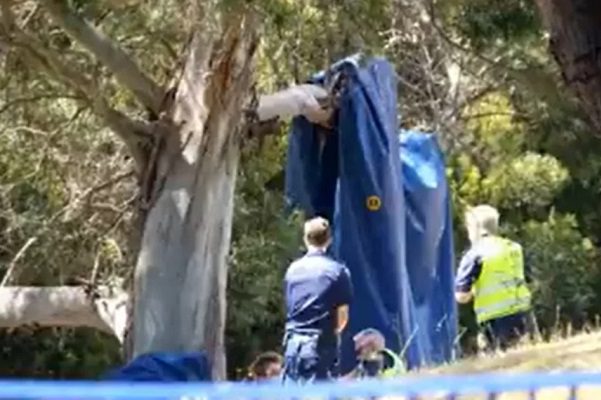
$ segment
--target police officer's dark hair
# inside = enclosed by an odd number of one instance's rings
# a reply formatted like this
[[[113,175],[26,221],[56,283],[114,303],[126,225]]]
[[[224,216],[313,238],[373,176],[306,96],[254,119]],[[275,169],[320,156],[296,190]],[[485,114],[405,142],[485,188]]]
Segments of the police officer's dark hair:
[[[328,244],[330,240],[331,236],[329,222],[324,218],[320,217],[316,217],[307,221],[304,226],[304,239],[307,244],[318,247],[322,247]]]
[[[255,379],[258,377],[265,377],[266,375],[267,367],[271,364],[277,363],[279,364],[283,363],[283,359],[281,355],[276,352],[269,351],[261,354],[253,361],[249,368],[248,374],[250,379]]]

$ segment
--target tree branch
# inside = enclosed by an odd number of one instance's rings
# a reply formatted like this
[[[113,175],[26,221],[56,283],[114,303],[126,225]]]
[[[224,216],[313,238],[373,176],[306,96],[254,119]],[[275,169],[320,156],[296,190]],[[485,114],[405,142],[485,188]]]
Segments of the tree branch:
[[[294,86],[269,95],[260,96],[258,106],[256,110],[257,117],[259,121],[267,121],[275,118],[282,119],[303,115],[313,122],[324,122],[329,116],[329,112],[321,107],[320,103],[328,98],[329,94],[327,90],[319,85],[307,84]]]
[[[126,144],[129,149],[134,160],[135,160],[136,168],[138,172],[145,166],[146,160],[146,153],[144,147],[151,133],[149,124],[134,120],[122,113],[110,107],[104,99],[100,97],[95,102],[93,106],[95,113],[101,117],[104,121]]]
[[[108,37],[72,12],[62,0],[42,0],[45,7],[57,24],[89,51],[114,74],[119,83],[130,90],[142,104],[157,114],[159,113],[164,96],[164,91],[157,84],[144,74],[132,59],[117,45]]]
[[[4,104],[0,109],[0,114],[4,113],[11,108],[19,104],[51,99],[54,100],[62,99],[81,100],[81,99],[75,96],[54,94],[42,94],[33,96],[25,97],[21,97],[12,99]]]
[[[12,32],[13,37],[11,41],[12,45],[22,48],[25,51],[21,53],[31,64],[37,65],[42,69],[51,74],[59,81],[78,93],[82,97],[88,99],[98,97],[98,91],[93,81],[77,70],[70,67],[61,61],[61,57],[57,53],[41,44],[37,39],[15,27]]]
[[[101,288],[95,293],[91,293],[84,286],[26,287],[15,286],[17,287],[0,287],[0,328],[15,328],[30,325],[36,325],[46,327],[88,327],[112,334],[121,342],[123,341],[127,317],[126,306],[128,297],[126,293],[121,291],[114,293],[107,288]]]
[[[11,262],[0,284],[0,288],[6,286],[11,280],[13,276],[14,271],[20,260],[25,254],[29,247],[37,241],[37,237],[30,237],[27,241],[21,248],[17,253]]]
[[[147,139],[149,132],[148,126],[141,122],[133,120],[124,114],[110,107],[107,101],[102,95],[94,82],[82,73],[62,62],[60,56],[54,51],[44,46],[33,37],[13,26],[12,32],[14,37],[10,43],[24,49],[23,56],[31,63],[37,65],[43,70],[52,75],[59,81],[76,92],[93,110],[127,145],[136,163],[138,169],[144,166],[144,144]]]

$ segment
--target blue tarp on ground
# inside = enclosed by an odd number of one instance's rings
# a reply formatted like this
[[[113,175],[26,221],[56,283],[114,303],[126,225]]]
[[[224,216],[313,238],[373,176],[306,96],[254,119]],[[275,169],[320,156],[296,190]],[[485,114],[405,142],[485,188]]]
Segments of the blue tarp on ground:
[[[150,382],[188,382],[211,381],[211,370],[209,361],[205,353],[201,352],[188,352],[184,353],[170,352],[161,353],[161,352],[140,355],[121,368],[111,371],[104,376],[103,380],[113,381]]]
[[[334,239],[333,254],[350,268],[356,297],[351,307],[351,325],[343,337],[342,370],[347,371],[355,365],[351,337],[360,330],[369,327],[379,329],[386,337],[388,347],[398,352],[402,350],[410,367],[450,360],[455,331],[456,312],[452,295],[453,252],[444,164],[433,139],[415,140],[416,135],[408,135],[402,144],[405,155],[399,156],[401,145],[398,134],[396,87],[396,76],[391,65],[384,59],[373,59],[360,63],[355,59],[341,61],[327,73],[318,75],[310,81],[327,84],[328,77],[341,73],[345,78],[334,132],[325,133],[302,117],[295,118],[290,135],[286,173],[286,196],[290,206],[301,208],[310,216],[323,215],[334,222]]]

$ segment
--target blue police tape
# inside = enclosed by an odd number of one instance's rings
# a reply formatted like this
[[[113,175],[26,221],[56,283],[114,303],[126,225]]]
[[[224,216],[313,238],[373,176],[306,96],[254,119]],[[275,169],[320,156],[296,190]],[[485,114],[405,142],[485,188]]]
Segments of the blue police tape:
[[[300,394],[298,386],[283,386],[276,382],[268,384],[231,383],[203,384],[140,383],[73,381],[0,381],[0,399],[59,399],[64,400],[79,399],[178,399],[184,397],[198,397],[211,400],[220,399],[277,399],[318,397],[323,398],[398,396],[411,396],[432,394],[443,395],[467,395],[524,391],[531,391],[552,388],[590,386],[601,386],[601,373],[578,373],[568,372],[555,374],[543,373],[519,374],[499,373],[458,376],[446,375],[381,381],[373,380],[325,383],[303,386]]]

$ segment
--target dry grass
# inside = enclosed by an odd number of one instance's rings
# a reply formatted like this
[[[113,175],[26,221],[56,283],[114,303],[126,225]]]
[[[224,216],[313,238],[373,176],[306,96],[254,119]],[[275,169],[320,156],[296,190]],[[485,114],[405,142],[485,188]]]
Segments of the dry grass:
[[[496,372],[516,373],[538,371],[552,372],[565,371],[576,371],[601,372],[601,331],[592,333],[576,335],[568,339],[557,340],[547,343],[526,344],[502,354],[492,357],[476,357],[453,364],[427,370],[419,371],[418,375],[453,374],[475,374],[474,379],[478,379],[477,374],[481,373]],[[536,400],[569,400],[569,388],[551,388],[537,391]],[[597,387],[579,387],[576,400],[601,400],[601,386]],[[529,400],[528,393],[504,393],[497,396],[496,400]],[[486,395],[480,396],[459,396],[456,400],[462,399],[487,399]],[[427,397],[427,399],[444,399],[444,397]]]
[[[587,334],[580,334],[567,339],[561,339],[546,343],[526,344],[494,357],[477,357],[465,360],[459,363],[444,366],[427,371],[421,371],[421,373],[461,373],[459,374],[498,371],[518,372],[531,371],[559,371],[572,370],[601,371],[601,331]]]

